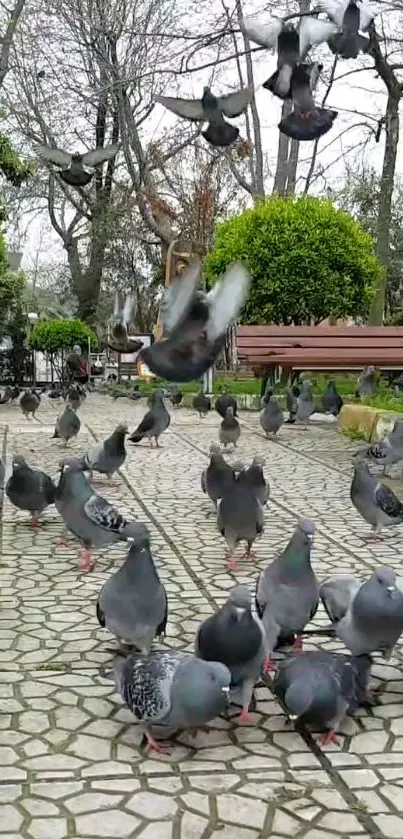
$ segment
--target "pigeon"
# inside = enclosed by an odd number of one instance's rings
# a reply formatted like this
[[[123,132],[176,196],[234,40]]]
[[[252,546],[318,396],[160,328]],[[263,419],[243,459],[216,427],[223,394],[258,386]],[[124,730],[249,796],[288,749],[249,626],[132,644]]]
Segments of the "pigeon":
[[[227,329],[231,321],[236,318],[246,299],[250,284],[250,276],[241,263],[232,263],[221,278],[207,294],[197,287],[200,276],[200,262],[194,261],[185,273],[172,284],[167,291],[162,308],[163,332],[163,339],[141,350],[139,356],[157,376],[168,381],[183,382],[199,379],[213,364],[219,351],[225,343]]]
[[[20,393],[20,388],[16,385],[14,385],[11,389],[11,400],[14,401],[19,397]]]
[[[82,402],[82,396],[76,384],[73,384],[69,389],[66,396],[66,400],[68,404],[74,411],[78,410]]]
[[[233,408],[229,406],[226,410],[225,416],[220,425],[219,436],[220,441],[225,447],[231,443],[235,449],[241,433],[241,428],[239,423],[234,414]]]
[[[265,663],[265,671],[269,672],[273,667],[270,656],[281,636],[295,636],[294,649],[300,651],[302,647],[302,632],[306,625],[316,614],[319,600],[319,590],[317,581],[311,565],[311,550],[315,529],[314,522],[308,519],[300,519],[291,539],[283,552],[261,572],[257,583],[256,594],[256,609],[265,629],[269,653]]]
[[[385,440],[377,441],[372,444],[368,447],[360,450],[355,454],[356,458],[365,458],[382,466],[385,474],[388,467],[400,462],[403,460],[403,441],[397,442],[396,445],[391,444],[389,439],[387,437]]]
[[[261,46],[270,50],[276,50],[278,38],[283,29],[284,23],[282,19],[273,16],[266,19],[264,23],[261,20],[253,18],[245,18],[243,22],[243,28],[248,38],[253,42]]]
[[[137,384],[133,386],[133,391],[129,394],[128,398],[132,400],[133,401],[137,401],[141,399],[142,397],[142,393],[140,392],[139,385]]]
[[[260,676],[263,662],[265,658],[265,633],[260,620],[252,614],[251,593],[246,585],[237,585],[230,592],[228,600],[215,614],[208,618],[200,625],[196,635],[195,650],[197,656],[206,661],[221,661],[231,672],[231,689],[240,690],[242,710],[238,721],[242,724],[250,722],[249,708],[251,701],[254,687]]]
[[[352,575],[348,574],[333,574],[320,585],[319,592],[320,598],[327,614],[332,624],[335,624],[343,618],[347,612],[354,597],[362,584]]]
[[[218,530],[225,539],[228,546],[228,569],[233,570],[236,566],[235,550],[238,543],[243,540],[248,544],[244,556],[246,558],[256,558],[252,551],[252,545],[257,536],[263,532],[264,524],[263,509],[251,488],[236,484],[234,489],[220,500],[217,507],[217,522]]]
[[[105,475],[109,478],[122,467],[126,459],[125,438],[128,433],[128,427],[126,423],[120,423],[115,429],[111,435],[100,444],[89,450],[83,457],[84,471],[89,471],[91,479],[94,471]]]
[[[180,405],[183,399],[183,392],[176,388],[170,392],[168,399],[169,398],[174,408]]]
[[[7,496],[12,504],[19,509],[28,511],[31,515],[30,525],[35,528],[39,526],[39,517],[44,510],[55,501],[56,488],[51,478],[44,472],[38,469],[30,467],[23,456],[19,455],[14,455],[12,462],[13,472],[7,482],[5,490]]]
[[[26,389],[21,396],[19,402],[22,411],[25,417],[28,419],[30,414],[35,418],[35,413],[38,408],[40,404],[40,400],[36,394],[30,389]]]
[[[316,46],[327,41],[338,32],[338,28],[336,24],[328,21],[324,21],[312,16],[308,16],[300,18],[299,35],[299,41],[300,57],[303,60],[311,47]]]
[[[286,390],[286,404],[289,415],[288,419],[285,422],[285,424],[294,424],[296,420],[298,405],[298,398],[300,395],[300,389],[296,384]]]
[[[300,57],[299,33],[291,26],[284,25],[277,39],[277,50],[278,56],[277,65],[277,69],[267,81],[263,83],[263,87],[267,89],[282,100],[289,98],[293,71]]]
[[[39,157],[48,163],[52,163],[62,169],[60,176],[63,181],[67,184],[74,187],[83,187],[90,183],[94,173],[88,173],[85,169],[94,169],[113,159],[116,155],[119,147],[118,145],[111,145],[104,148],[99,147],[83,154],[77,152],[72,154],[57,148],[42,144],[36,147],[36,151]]]
[[[135,431],[131,435],[128,440],[133,443],[137,443],[146,438],[150,439],[150,447],[152,444],[152,438],[154,438],[157,448],[159,445],[159,438],[164,431],[170,426],[170,415],[166,408],[162,390],[157,390],[154,395],[152,407],[145,415]]]
[[[11,401],[12,401],[13,397],[12,389],[8,386],[5,389],[3,394],[0,399],[0,404],[6,404]]]
[[[66,529],[82,541],[83,549],[79,563],[80,571],[90,571],[94,568],[95,562],[91,552],[91,547],[101,547],[110,545],[119,541],[136,540],[143,540],[147,531],[144,525],[133,520],[128,521],[104,498],[93,489],[87,480],[81,469],[75,467],[73,459],[67,464],[63,459],[60,463],[60,479],[56,490],[55,505],[64,522]]]
[[[334,382],[330,380],[327,385],[326,390],[322,397],[322,401],[324,412],[333,414],[334,416],[338,416],[343,406],[343,400],[338,392],[337,388]]]
[[[356,59],[360,51],[367,52],[369,47],[369,39],[359,34],[359,30],[362,29],[360,17],[360,0],[327,0],[321,0],[318,4],[318,9],[326,13],[331,20],[339,27],[339,31],[327,39],[330,49],[341,57],[347,59]],[[368,13],[363,17],[363,22],[367,25]]]
[[[193,408],[199,413],[199,418],[204,418],[211,409],[211,399],[201,390],[193,399],[192,404]]]
[[[398,418],[394,421],[394,425],[392,430],[387,437],[389,443],[393,446],[399,447],[399,446],[403,445],[403,419]]]
[[[268,387],[262,399],[262,408],[260,412],[260,424],[267,437],[270,434],[276,435],[284,421],[283,413],[277,401],[274,397],[272,388]]]
[[[376,394],[378,387],[375,368],[372,366],[368,366],[364,368],[357,381],[355,396],[358,398],[372,396]]]
[[[140,350],[143,345],[142,340],[132,339],[128,338],[128,330],[130,322],[133,316],[134,304],[134,300],[129,296],[123,299],[121,294],[117,291],[115,300],[114,317],[114,324],[112,332],[113,340],[108,340],[108,347],[115,352],[122,354],[127,354],[134,353]]]
[[[253,90],[246,88],[217,98],[211,91],[209,87],[204,87],[202,99],[185,99],[162,96],[155,97],[155,101],[182,118],[195,122],[208,122],[207,129],[201,132],[208,143],[215,147],[228,147],[236,141],[239,135],[239,129],[227,122],[223,117],[234,118],[239,116],[246,111],[253,97]]]
[[[237,402],[235,398],[230,394],[223,390],[216,400],[214,405],[215,409],[222,418],[224,418],[226,414],[227,407],[232,407],[235,418],[237,415]]]
[[[266,505],[269,498],[270,490],[269,486],[265,479],[263,472],[264,459],[259,456],[255,456],[250,467],[246,469],[241,470],[237,478],[238,484],[248,487],[253,491],[257,499],[262,506]]]
[[[337,732],[347,713],[352,713],[360,706],[368,703],[368,693],[367,689],[371,670],[372,660],[369,655],[352,656],[323,651],[307,652],[280,662],[273,683],[273,690],[284,706],[290,719],[304,725],[308,724],[319,730],[326,729],[320,739],[322,746],[333,742],[337,743]]]
[[[48,398],[53,399],[60,399],[63,395],[63,391],[61,387],[62,386],[56,386],[55,383],[52,383],[50,391],[48,393]]]
[[[310,381],[306,380],[301,384],[300,394],[297,400],[297,420],[306,426],[307,423],[310,417],[315,411],[315,404],[312,393],[312,387]]]
[[[208,495],[213,502],[215,507],[217,507],[217,502],[231,491],[235,487],[236,479],[234,470],[225,460],[220,450],[218,445],[213,443],[210,447],[210,465],[203,471],[201,482],[203,492]]]
[[[81,425],[80,419],[71,406],[67,405],[61,415],[57,418],[53,438],[63,439],[66,447],[69,440],[78,435]]]
[[[227,667],[219,662],[206,662],[186,652],[165,650],[167,651],[151,651],[148,656],[133,654],[127,657],[117,655],[114,661],[114,675],[116,687],[122,698],[133,714],[136,721],[144,726],[148,752],[154,750],[158,752],[166,751],[168,744],[156,740],[151,732],[159,733],[162,739],[172,736],[175,731],[190,729],[194,730],[205,725],[227,709],[231,676]]]
[[[168,615],[168,604],[166,592],[157,573],[151,552],[149,536],[145,536],[144,540],[136,542],[131,546],[124,563],[118,571],[107,579],[100,591],[97,604],[97,615],[100,625],[109,629],[118,639],[122,639],[132,645],[144,655],[148,655],[154,638],[165,634]]]
[[[301,141],[312,141],[324,135],[330,130],[337,115],[337,111],[316,106],[311,92],[315,88],[322,65],[315,64],[311,65],[303,64],[298,64],[294,69],[292,74],[290,91],[294,106],[294,110],[282,119],[278,126],[280,131],[290,138]]]
[[[350,495],[352,503],[363,519],[371,525],[372,531],[366,538],[377,538],[383,528],[403,524],[403,505],[390,488],[371,475],[366,464],[357,459],[354,464],[354,474],[351,486]]]
[[[4,488],[5,474],[6,474],[5,465],[1,457],[0,458],[0,496]]]

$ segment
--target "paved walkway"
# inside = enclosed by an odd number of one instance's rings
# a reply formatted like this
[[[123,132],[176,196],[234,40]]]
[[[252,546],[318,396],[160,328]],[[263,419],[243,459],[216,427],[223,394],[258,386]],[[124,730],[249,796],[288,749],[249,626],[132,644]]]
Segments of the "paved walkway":
[[[0,838],[49,839],[111,837],[140,837],[144,839],[258,839],[351,837],[403,839],[403,689],[400,648],[389,664],[374,666],[374,682],[382,687],[382,704],[369,715],[364,711],[345,723],[339,745],[320,750],[312,738],[294,733],[267,687],[257,688],[258,704],[250,727],[239,727],[220,718],[210,733],[199,733],[195,741],[184,735],[169,756],[146,757],[139,750],[140,734],[109,683],[99,676],[100,665],[108,661],[108,633],[98,627],[95,615],[96,592],[125,552],[124,545],[102,553],[92,576],[77,571],[78,546],[56,547],[62,526],[53,507],[46,514],[47,524],[35,536],[26,525],[26,517],[11,507],[6,498],[3,509],[0,632]],[[200,422],[190,411],[178,410],[159,450],[131,446],[127,464],[112,487],[99,489],[123,511],[130,511],[150,525],[154,555],[170,598],[170,616],[166,644],[174,649],[192,645],[197,624],[223,601],[235,580],[253,582],[256,568],[244,563],[233,576],[225,571],[224,542],[217,534],[212,508],[200,491],[200,477],[210,442],[216,438],[218,422],[216,414]],[[330,428],[283,429],[277,444],[261,437],[256,414],[243,414],[243,432],[235,459],[264,453],[272,490],[264,537],[256,544],[260,567],[288,541],[298,515],[314,517],[318,530],[313,559],[319,579],[334,569],[365,574],[379,564],[401,567],[403,533],[370,548],[361,540],[365,528],[349,502],[350,454],[356,448]],[[51,439],[57,407],[44,397],[36,423],[23,420],[18,406],[0,406],[0,432],[8,459],[16,450],[55,476],[61,442]],[[81,411],[82,429],[72,449],[83,452],[93,439],[107,434],[125,417],[133,428],[144,411],[144,405],[92,394]]]

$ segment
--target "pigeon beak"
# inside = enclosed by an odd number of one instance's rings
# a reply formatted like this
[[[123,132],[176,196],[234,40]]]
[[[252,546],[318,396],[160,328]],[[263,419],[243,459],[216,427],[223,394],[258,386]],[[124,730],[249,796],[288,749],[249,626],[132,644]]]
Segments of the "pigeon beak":
[[[307,534],[307,538],[310,543],[313,543],[314,539],[314,535],[312,534]]]
[[[289,715],[289,720],[293,722],[294,722],[298,719],[298,715],[292,714],[294,715]]]
[[[400,594],[403,594],[403,577],[399,576],[397,576],[395,580],[395,587]]]
[[[221,689],[224,694],[225,695],[226,695],[228,699],[229,697],[230,690],[229,686],[223,686]]]
[[[240,607],[236,607],[236,616],[238,621],[240,621],[244,615],[245,613],[245,609]]]

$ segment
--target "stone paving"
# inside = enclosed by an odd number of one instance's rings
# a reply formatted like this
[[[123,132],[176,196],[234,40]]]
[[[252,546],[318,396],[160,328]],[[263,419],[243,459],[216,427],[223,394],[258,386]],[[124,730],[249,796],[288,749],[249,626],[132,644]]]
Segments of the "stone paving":
[[[381,704],[370,713],[362,711],[344,723],[339,744],[320,749],[312,735],[294,733],[267,685],[257,687],[257,703],[250,727],[218,718],[209,733],[180,736],[169,755],[146,756],[140,749],[141,734],[109,682],[100,676],[100,667],[110,660],[110,636],[96,624],[95,607],[97,591],[125,554],[124,545],[100,552],[94,574],[84,575],[77,570],[78,544],[72,539],[68,548],[56,545],[63,528],[54,507],[45,512],[46,525],[33,535],[25,517],[4,499],[2,523],[2,596],[0,616],[0,838],[42,839],[132,837],[147,839],[263,839],[351,837],[398,839],[403,838],[403,691],[401,646],[386,666],[377,658],[373,682],[380,690]],[[212,506],[199,487],[210,441],[217,439],[218,415],[200,421],[190,410],[172,412],[171,429],[162,437],[160,449],[131,445],[126,465],[110,487],[96,480],[95,486],[124,512],[129,510],[149,525],[154,555],[169,596],[170,613],[166,645],[172,648],[192,647],[197,624],[223,601],[235,580],[255,584],[257,566],[242,562],[233,575],[226,572],[224,540],[217,534]],[[277,442],[268,442],[260,433],[257,414],[242,414],[242,436],[233,460],[264,453],[272,494],[265,516],[265,533],[256,546],[260,568],[288,541],[298,515],[314,517],[318,529],[312,561],[319,578],[337,569],[365,575],[383,563],[399,569],[403,538],[401,531],[370,547],[361,539],[366,527],[349,503],[350,453],[358,448],[329,427],[283,428]],[[60,442],[52,439],[55,415],[60,408],[43,396],[37,422],[24,420],[17,406],[0,406],[0,433],[8,460],[16,450],[55,476],[62,450]],[[81,411],[82,429],[71,449],[82,453],[94,439],[106,435],[125,417],[133,429],[146,406],[91,393]],[[336,642],[326,641],[327,649],[339,648]]]

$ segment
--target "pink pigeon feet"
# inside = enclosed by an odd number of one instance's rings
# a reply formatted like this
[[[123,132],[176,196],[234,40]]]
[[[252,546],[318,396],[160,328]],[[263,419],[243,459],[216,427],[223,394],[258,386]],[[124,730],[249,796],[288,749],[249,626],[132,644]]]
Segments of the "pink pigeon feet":
[[[251,549],[247,548],[242,558],[248,559],[257,560],[257,554],[253,551]]]
[[[319,739],[319,743],[324,746],[328,745],[331,743],[335,743],[333,744],[339,745],[339,741],[336,735],[336,733],[335,729],[331,729],[321,735]]]
[[[299,653],[303,652],[303,644],[301,636],[297,635],[291,648],[294,652]]]
[[[68,547],[70,546],[66,536],[62,535],[58,540],[57,545],[60,546]]]
[[[93,570],[95,566],[95,559],[91,553],[88,549],[84,549],[81,554],[79,560],[79,567],[80,571],[87,572],[87,573]]]
[[[228,571],[232,571],[235,570],[237,564],[237,560],[235,554],[232,554],[229,558],[227,567]]]
[[[37,515],[33,514],[32,513],[30,521],[30,525],[33,530],[37,530],[37,529],[40,525],[39,517]]]
[[[241,712],[239,716],[238,721],[240,725],[250,725],[252,721],[251,718],[248,707],[244,707]]]
[[[165,741],[156,741],[146,730],[145,735],[147,741],[146,748],[146,753],[148,754],[152,751],[156,751],[157,753],[161,753],[170,754],[169,750],[170,746],[169,742]]]
[[[264,659],[262,667],[263,672],[264,676],[270,673],[275,672],[276,668],[275,665],[271,659],[269,655]]]

